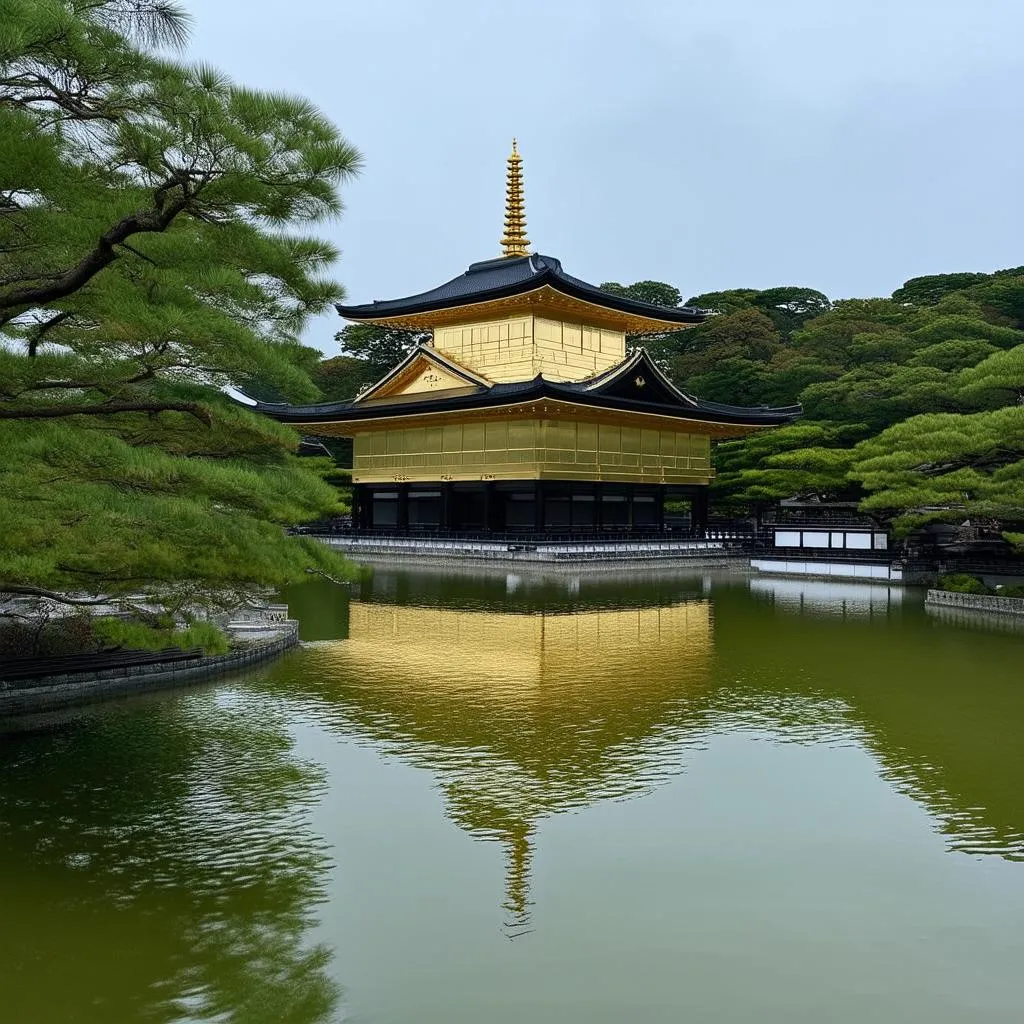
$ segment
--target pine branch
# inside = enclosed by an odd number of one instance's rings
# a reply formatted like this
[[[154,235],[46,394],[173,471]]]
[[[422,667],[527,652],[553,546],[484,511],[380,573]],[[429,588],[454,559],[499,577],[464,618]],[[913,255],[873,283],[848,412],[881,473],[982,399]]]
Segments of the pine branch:
[[[69,311],[63,311],[57,313],[52,317],[40,325],[38,329],[29,341],[28,350],[29,357],[35,358],[39,344],[48,331],[70,318],[73,314]]]
[[[79,390],[84,391],[93,390],[108,391],[115,387],[122,387],[152,379],[156,373],[156,368],[148,366],[131,376],[120,379],[107,381],[86,381],[43,379],[38,381],[18,392],[18,396],[33,391],[70,390]]]
[[[197,403],[186,402],[174,403],[146,403],[112,402],[101,405],[59,405],[55,406],[23,409],[0,409],[0,420],[50,419],[84,415],[102,416],[126,413],[145,413],[154,415],[164,412],[179,412],[192,415],[207,426],[212,426],[212,418],[207,408]]]
[[[317,568],[307,567],[304,571],[310,575],[316,575],[321,577],[338,586],[350,586],[349,582],[332,576]]]
[[[180,196],[165,204],[158,210],[139,210],[125,217],[100,237],[96,246],[79,263],[60,274],[50,283],[22,288],[0,290],[0,325],[18,313],[35,306],[42,306],[78,291],[98,273],[117,258],[115,246],[123,244],[125,240],[135,234],[163,232],[189,204],[189,196]]]
[[[110,598],[106,597],[92,598],[73,598],[57,592],[35,587],[0,583],[0,594],[36,597],[55,601],[63,604],[79,606],[92,606],[110,603]]]
[[[155,267],[159,267],[159,264],[152,258],[125,242],[121,242],[121,246],[125,249],[144,261]]]

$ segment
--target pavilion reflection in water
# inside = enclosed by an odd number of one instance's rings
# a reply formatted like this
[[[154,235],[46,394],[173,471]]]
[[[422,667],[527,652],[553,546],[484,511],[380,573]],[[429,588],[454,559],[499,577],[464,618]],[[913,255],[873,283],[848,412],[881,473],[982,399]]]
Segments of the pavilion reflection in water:
[[[331,702],[364,731],[438,773],[452,818],[472,835],[501,841],[507,849],[506,903],[509,935],[519,934],[529,924],[529,877],[533,837],[538,819],[605,799],[644,791],[674,771],[680,737],[670,724],[708,682],[713,643],[711,605],[703,599],[666,606],[528,614],[483,610],[351,602],[348,608],[348,640],[314,647],[309,669],[360,680]]]
[[[982,689],[966,683],[979,677],[978,646],[930,616],[911,595],[870,585],[758,579],[716,580],[659,573],[506,577],[505,572],[438,572],[377,571],[359,584],[360,601],[318,584],[294,602],[306,628],[306,608],[322,607],[316,635],[346,640],[309,646],[278,678],[324,700],[319,709],[343,734],[362,736],[433,773],[445,793],[451,818],[473,835],[504,842],[509,859],[508,900],[514,928],[527,922],[529,862],[536,823],[546,816],[644,792],[675,775],[712,734],[741,730],[795,742],[861,743],[877,761],[881,775],[929,810],[951,851],[1024,860],[1023,748],[1017,735],[1024,708],[1017,633],[987,634]]]

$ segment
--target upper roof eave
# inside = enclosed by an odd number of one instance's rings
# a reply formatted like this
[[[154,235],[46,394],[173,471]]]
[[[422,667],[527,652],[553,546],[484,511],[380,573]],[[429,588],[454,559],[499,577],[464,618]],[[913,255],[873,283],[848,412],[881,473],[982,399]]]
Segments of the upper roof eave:
[[[474,264],[463,274],[434,289],[404,298],[350,306],[335,304],[341,317],[355,321],[381,321],[425,314],[528,294],[546,285],[566,296],[633,317],[641,317],[665,325],[665,331],[700,324],[713,314],[709,311],[688,307],[665,307],[612,294],[565,273],[559,261],[552,257],[532,255],[526,257],[497,259]]]

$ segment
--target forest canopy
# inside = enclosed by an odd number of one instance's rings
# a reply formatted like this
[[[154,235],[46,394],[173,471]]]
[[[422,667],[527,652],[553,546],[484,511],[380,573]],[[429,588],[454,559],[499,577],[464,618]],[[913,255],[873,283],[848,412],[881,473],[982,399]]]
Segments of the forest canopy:
[[[723,310],[704,326],[668,338],[663,356],[677,384],[708,399],[755,404],[803,403],[804,417],[793,426],[717,446],[717,500],[755,509],[784,498],[859,501],[861,509],[903,530],[931,521],[986,521],[999,528],[1024,518],[1024,266],[990,274],[961,273],[914,278],[886,298],[832,301],[809,289],[740,290],[693,297],[689,302]]]

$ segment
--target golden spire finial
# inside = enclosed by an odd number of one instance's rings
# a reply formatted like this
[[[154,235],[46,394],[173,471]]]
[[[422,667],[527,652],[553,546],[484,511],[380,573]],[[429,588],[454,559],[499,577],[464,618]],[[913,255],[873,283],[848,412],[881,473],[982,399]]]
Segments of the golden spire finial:
[[[520,257],[528,255],[529,240],[526,235],[526,225],[524,207],[522,173],[522,159],[518,151],[517,141],[514,137],[511,153],[507,160],[506,207],[503,236],[500,243],[505,257]]]

